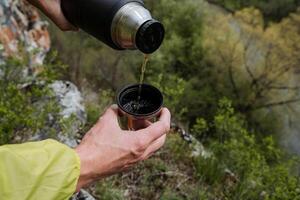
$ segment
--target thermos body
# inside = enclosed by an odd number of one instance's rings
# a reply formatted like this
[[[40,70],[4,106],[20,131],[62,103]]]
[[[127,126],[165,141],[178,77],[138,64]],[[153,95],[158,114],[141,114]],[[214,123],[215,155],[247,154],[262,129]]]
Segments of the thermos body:
[[[162,24],[153,19],[149,11],[145,8],[142,0],[61,0],[61,4],[62,10],[66,18],[74,25],[100,40],[112,48],[120,50],[127,49],[138,49],[145,53],[151,53],[158,49],[162,42],[164,37],[164,28]]]

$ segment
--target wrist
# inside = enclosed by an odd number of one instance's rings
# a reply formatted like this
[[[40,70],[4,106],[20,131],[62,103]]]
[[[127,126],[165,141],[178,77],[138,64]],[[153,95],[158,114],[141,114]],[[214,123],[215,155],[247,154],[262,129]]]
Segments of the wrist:
[[[89,160],[89,156],[85,154],[87,153],[84,151],[79,147],[78,147],[74,149],[76,150],[75,151],[80,160],[80,173],[77,184],[76,188],[76,192],[78,192],[81,188],[85,187],[95,181],[93,177],[94,177],[92,172],[91,167]]]

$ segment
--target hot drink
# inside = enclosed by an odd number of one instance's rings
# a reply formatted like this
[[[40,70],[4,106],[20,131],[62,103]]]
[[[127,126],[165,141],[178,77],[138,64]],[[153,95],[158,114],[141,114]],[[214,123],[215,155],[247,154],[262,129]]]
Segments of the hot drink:
[[[139,84],[140,84],[139,87],[138,99],[137,99],[139,103],[140,99],[141,91],[142,87],[141,87],[143,83],[144,79],[144,76],[146,69],[147,64],[149,60],[149,56],[148,54],[144,54],[144,58],[141,68],[141,72]]]
[[[154,119],[159,113],[161,109],[163,102],[163,97],[161,93],[158,89],[153,86],[146,84],[137,84],[124,87],[118,95],[117,102],[121,112],[128,118],[128,129],[132,129],[133,121],[138,120]],[[137,100],[139,95],[140,97],[139,101]],[[141,91],[141,93],[138,92]]]

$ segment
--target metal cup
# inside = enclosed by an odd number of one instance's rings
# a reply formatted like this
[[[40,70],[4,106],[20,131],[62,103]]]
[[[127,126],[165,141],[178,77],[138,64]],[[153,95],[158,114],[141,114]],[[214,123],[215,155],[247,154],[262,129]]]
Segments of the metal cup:
[[[127,127],[124,127],[130,130],[134,130],[139,129],[134,126],[141,122],[147,120],[154,122],[159,115],[161,111],[163,103],[163,96],[161,92],[155,87],[151,85],[147,84],[134,84],[125,87],[121,89],[117,96],[117,102],[121,115],[125,116],[125,124],[127,121]]]

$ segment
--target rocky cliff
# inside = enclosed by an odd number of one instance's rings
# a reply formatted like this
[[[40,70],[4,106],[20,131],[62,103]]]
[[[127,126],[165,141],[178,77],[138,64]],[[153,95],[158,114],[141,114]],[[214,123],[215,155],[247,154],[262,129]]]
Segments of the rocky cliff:
[[[7,57],[18,57],[25,53],[28,58],[28,62],[24,63],[26,66],[26,71],[23,76],[30,76],[31,80],[43,70],[43,62],[50,48],[50,39],[46,21],[41,20],[40,16],[37,10],[30,5],[26,1],[10,0],[4,0],[0,2],[0,42],[1,46],[0,57],[0,63],[4,63]],[[45,86],[50,88],[55,95],[58,103],[61,108],[61,112],[60,113],[62,118],[69,118],[74,115],[76,119],[73,124],[68,134],[58,134],[58,139],[73,147],[76,146],[76,141],[75,136],[79,126],[85,123],[86,119],[84,107],[82,104],[82,98],[80,93],[75,85],[69,82],[59,81],[54,81],[52,84]],[[37,140],[48,138],[48,132],[40,132],[31,138]],[[51,126],[56,126],[56,123],[51,123]],[[67,139],[64,135],[68,135]]]
[[[42,64],[45,57],[50,48],[50,39],[49,34],[47,30],[47,22],[41,20],[38,12],[30,6],[25,1],[5,0],[0,1],[0,41],[2,45],[2,51],[1,55],[2,59],[8,56],[14,56],[18,55],[19,50],[20,46],[24,47],[27,52],[32,54],[30,57],[29,67]]]

